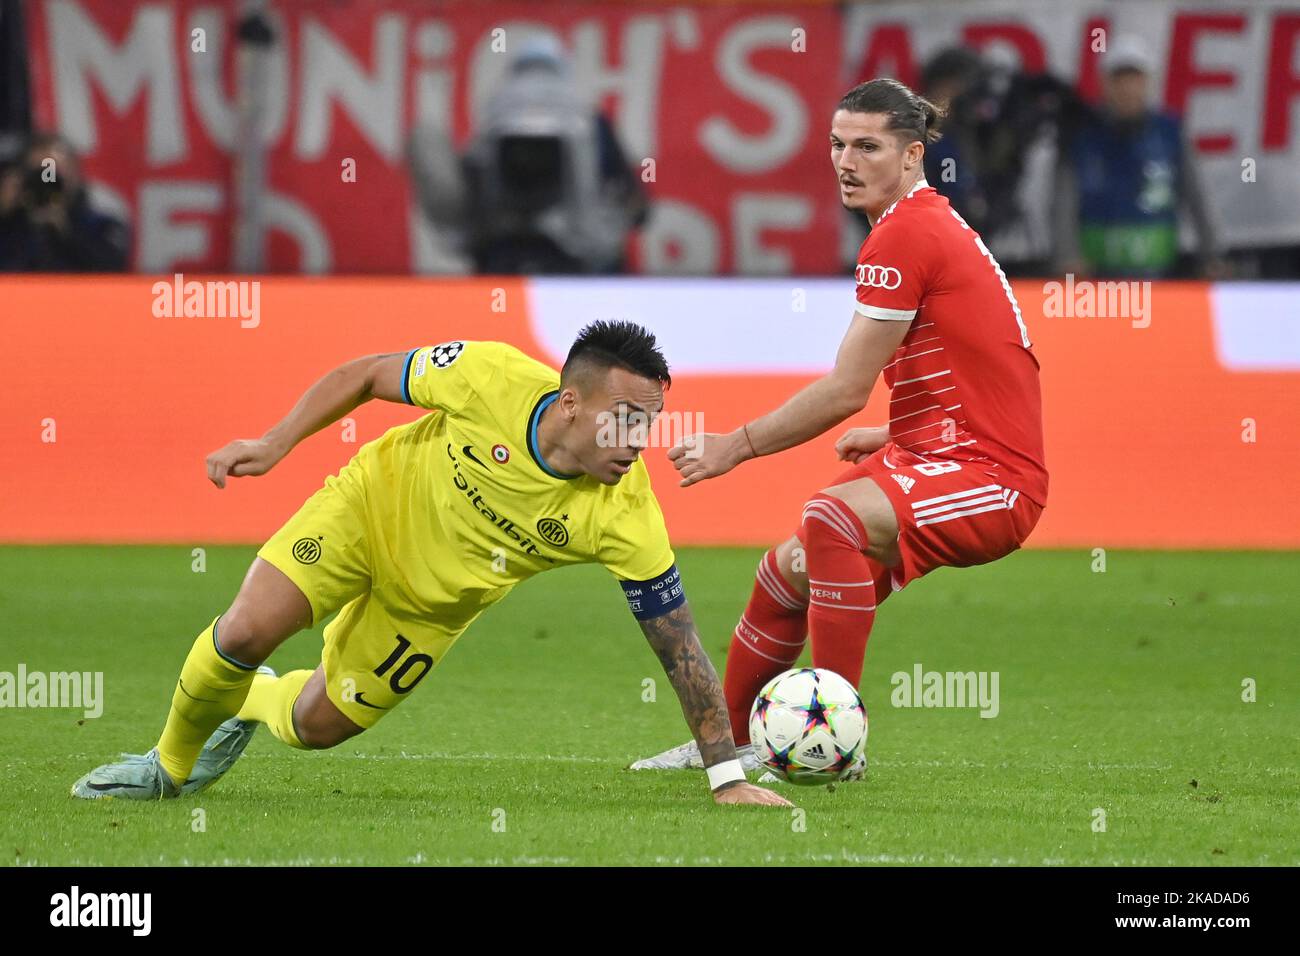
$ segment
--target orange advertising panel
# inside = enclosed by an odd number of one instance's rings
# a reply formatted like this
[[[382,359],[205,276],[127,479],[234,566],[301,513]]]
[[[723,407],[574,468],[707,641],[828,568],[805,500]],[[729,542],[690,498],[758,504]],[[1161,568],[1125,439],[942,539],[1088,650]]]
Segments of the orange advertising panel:
[[[675,369],[666,412],[714,431],[727,430],[775,406],[829,363],[852,306],[812,309],[792,320],[788,305],[763,311],[746,303],[787,301],[798,280],[696,280],[675,290],[683,303],[700,303],[699,315],[679,304],[656,320],[655,305],[669,290],[664,280],[564,281],[489,279],[446,280],[267,277],[245,292],[245,313],[209,318],[187,317],[158,290],[172,278],[75,278],[0,279],[0,313],[4,334],[0,364],[7,390],[0,427],[0,542],[261,542],[366,441],[422,412],[375,402],[310,438],[266,477],[232,480],[223,492],[207,482],[203,457],[232,438],[261,436],[321,375],[350,358],[459,338],[502,339],[558,366],[572,328],[625,300],[628,313],[656,329]],[[1051,498],[1030,547],[1300,547],[1300,511],[1292,502],[1300,454],[1300,431],[1295,423],[1300,377],[1295,335],[1251,299],[1200,284],[1155,284],[1149,297],[1149,320],[1044,316],[1048,290],[1038,281],[1014,285],[1042,368]],[[661,447],[646,455],[675,544],[767,544],[791,534],[806,498],[838,473],[831,434],[798,449],[742,466],[726,478],[681,490]],[[882,423],[885,395],[877,394],[857,423]],[[852,297],[840,280],[826,280],[831,296]],[[716,294],[733,308],[709,305]]]

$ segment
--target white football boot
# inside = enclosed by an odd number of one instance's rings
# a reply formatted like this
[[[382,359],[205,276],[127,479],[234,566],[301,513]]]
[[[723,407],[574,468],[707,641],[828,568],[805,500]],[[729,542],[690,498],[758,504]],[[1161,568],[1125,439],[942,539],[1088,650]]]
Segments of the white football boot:
[[[855,782],[864,780],[866,775],[867,767],[867,760],[865,751],[856,757],[848,770],[843,777],[841,782]]]
[[[179,795],[180,789],[162,767],[156,747],[143,755],[122,754],[122,761],[101,766],[79,779],[72,787],[72,795],[84,799],[96,799],[117,798],[133,800],[156,800],[174,798]]]
[[[693,740],[687,743],[663,752],[655,756],[633,762],[629,769],[636,770],[672,770],[703,769],[704,765],[697,743]],[[735,747],[744,772],[754,772],[761,768],[751,743]]]
[[[225,720],[211,735],[197,758],[188,780],[181,786],[180,794],[184,796],[199,792],[212,785],[224,775],[241,756],[259,725],[256,721],[242,720],[236,716]],[[257,673],[274,678],[278,675],[268,664],[257,667]]]
[[[74,783],[71,791],[73,796],[84,799],[116,798],[134,800],[150,800],[169,799],[198,792],[212,785],[226,773],[243,752],[258,724],[232,717],[220,725],[209,738],[197,759],[189,779],[179,787],[162,767],[156,746],[144,755],[122,754],[123,760],[97,768]],[[274,677],[276,672],[265,664],[257,669],[259,673]]]

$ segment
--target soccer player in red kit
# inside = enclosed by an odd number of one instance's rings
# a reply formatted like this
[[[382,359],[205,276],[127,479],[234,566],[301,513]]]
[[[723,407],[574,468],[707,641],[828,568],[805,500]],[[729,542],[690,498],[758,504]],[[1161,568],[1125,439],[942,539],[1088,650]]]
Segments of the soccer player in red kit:
[[[771,412],[728,434],[694,436],[669,452],[686,486],[722,475],[749,458],[772,454],[808,441],[862,410],[879,375],[890,390],[889,422],[885,426],[849,429],[835,445],[839,456],[853,465],[807,500],[796,535],[766,554],[728,652],[724,687],[737,745],[748,744],[748,714],[757,693],[770,678],[792,666],[811,636],[813,665],[835,671],[857,685],[876,609],[891,593],[936,568],[978,565],[1003,557],[1024,543],[1046,504],[1048,478],[1044,463],[1038,366],[1018,304],[1002,270],[981,239],[923,177],[924,148],[939,137],[937,108],[895,80],[877,78],[846,93],[833,116],[829,143],[844,206],[865,213],[873,226],[857,258],[855,313],[830,371]],[[691,744],[633,764],[633,769],[670,769],[700,764]],[[758,765],[749,746],[739,750],[749,769]]]

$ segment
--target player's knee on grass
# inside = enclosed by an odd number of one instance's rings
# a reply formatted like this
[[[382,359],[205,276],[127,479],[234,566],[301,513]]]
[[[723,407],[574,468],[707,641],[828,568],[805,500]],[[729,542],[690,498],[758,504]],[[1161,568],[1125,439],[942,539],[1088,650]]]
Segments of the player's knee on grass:
[[[268,562],[258,558],[253,562],[234,601],[217,623],[217,642],[223,654],[248,666],[262,664],[284,640],[311,624],[312,616],[311,606],[306,597],[290,579]]]
[[[309,749],[329,749],[362,732],[364,728],[349,719],[329,700],[326,690],[326,682],[323,669],[317,668],[300,693],[293,710],[294,729],[300,741]]]

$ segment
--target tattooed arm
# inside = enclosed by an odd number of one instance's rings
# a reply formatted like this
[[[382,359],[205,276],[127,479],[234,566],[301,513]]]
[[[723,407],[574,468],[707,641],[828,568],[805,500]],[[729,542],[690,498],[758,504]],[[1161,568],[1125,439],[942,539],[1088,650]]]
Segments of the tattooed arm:
[[[736,753],[727,709],[716,671],[701,646],[689,605],[684,603],[677,608],[656,618],[641,622],[643,632],[660,661],[679,699],[688,724],[699,746],[704,765],[708,767],[736,759]]]
[[[685,718],[697,743],[706,769],[737,760],[726,703],[716,671],[704,651],[688,604],[683,602],[671,611],[639,622],[649,643],[659,659],[680,701]],[[741,803],[786,806],[792,805],[780,795],[748,783],[743,778],[722,785],[713,791],[717,803]]]

